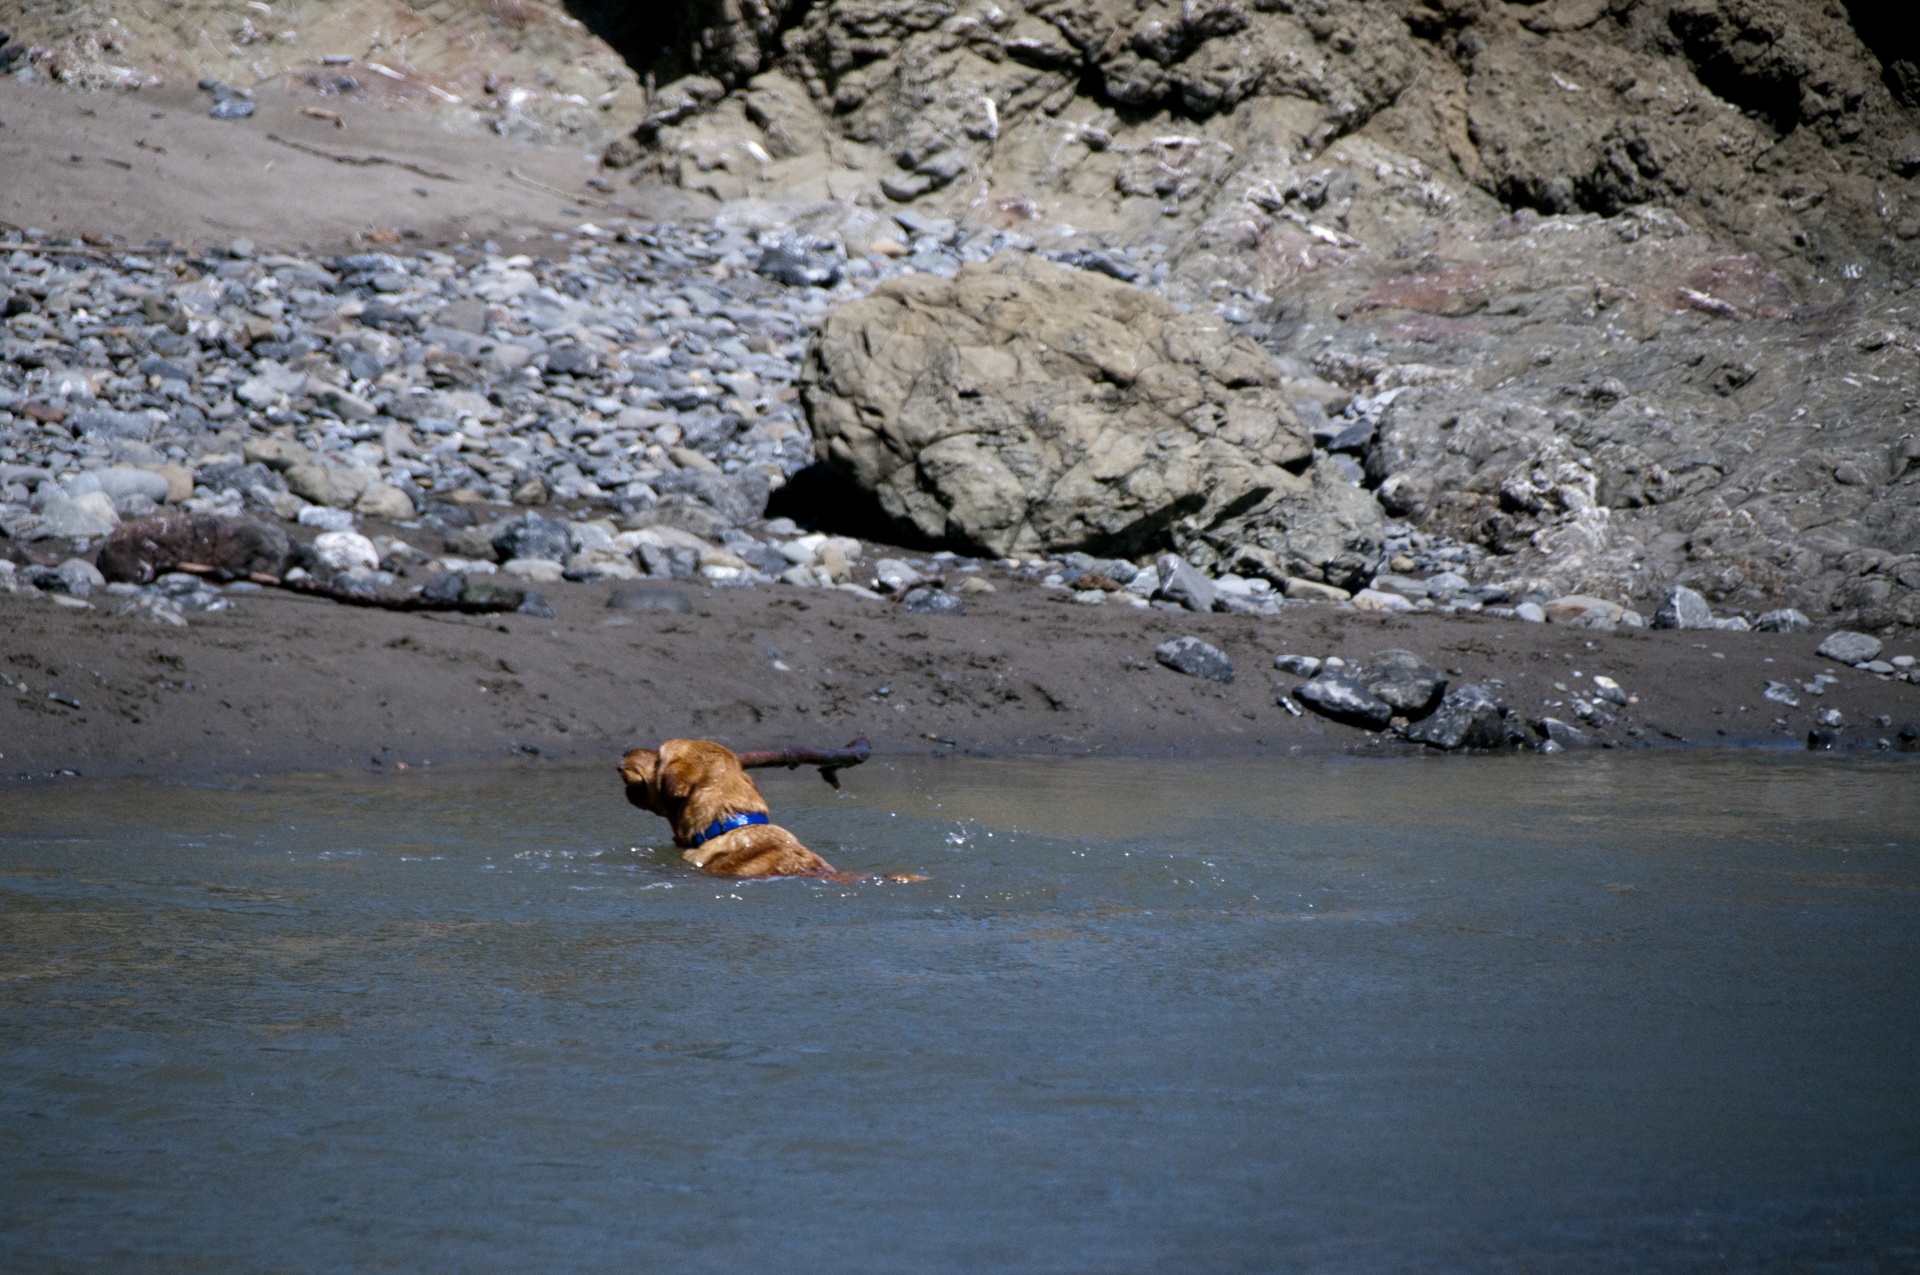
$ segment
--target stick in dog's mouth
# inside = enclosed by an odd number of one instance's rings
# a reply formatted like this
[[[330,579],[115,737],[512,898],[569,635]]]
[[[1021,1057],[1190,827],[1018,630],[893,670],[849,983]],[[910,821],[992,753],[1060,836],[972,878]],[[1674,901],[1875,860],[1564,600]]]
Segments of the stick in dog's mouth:
[[[870,756],[870,743],[865,737],[859,737],[841,749],[796,749],[747,751],[735,753],[740,765],[745,769],[779,767],[794,769],[802,765],[818,766],[821,777],[833,788],[839,789],[838,771],[863,763]]]

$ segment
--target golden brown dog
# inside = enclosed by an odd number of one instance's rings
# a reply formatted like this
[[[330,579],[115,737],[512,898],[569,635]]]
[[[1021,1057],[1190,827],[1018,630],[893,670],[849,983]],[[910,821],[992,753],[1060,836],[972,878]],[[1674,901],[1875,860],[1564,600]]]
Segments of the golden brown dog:
[[[668,819],[685,860],[709,874],[742,877],[802,876],[845,882],[875,878],[837,871],[785,829],[769,822],[769,807],[732,750],[711,741],[671,739],[654,749],[635,749],[625,753],[619,768],[629,803]],[[912,876],[888,876],[881,879],[904,882],[925,879]]]

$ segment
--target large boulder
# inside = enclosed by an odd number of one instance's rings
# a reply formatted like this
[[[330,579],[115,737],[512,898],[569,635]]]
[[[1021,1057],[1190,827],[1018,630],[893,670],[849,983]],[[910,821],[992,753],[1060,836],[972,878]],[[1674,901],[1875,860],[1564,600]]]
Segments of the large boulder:
[[[1026,254],[1006,253],[987,263],[967,265],[951,280],[920,274],[891,281],[830,315],[809,354],[802,389],[814,435],[828,460],[877,497],[884,510],[917,536],[1001,555],[1079,550],[1131,556],[1170,541],[1176,522],[1194,534],[1310,494],[1315,486],[1295,474],[1311,460],[1311,439],[1280,392],[1272,358],[1217,317],[1181,312],[1152,294],[1097,273],[1068,270]]]

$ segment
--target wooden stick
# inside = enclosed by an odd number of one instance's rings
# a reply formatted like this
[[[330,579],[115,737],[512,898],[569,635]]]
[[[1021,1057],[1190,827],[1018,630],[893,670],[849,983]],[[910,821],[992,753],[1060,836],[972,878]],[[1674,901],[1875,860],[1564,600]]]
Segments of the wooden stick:
[[[838,771],[864,763],[870,754],[869,740],[860,736],[842,749],[796,749],[737,752],[736,756],[743,768],[761,768],[782,767],[794,769],[802,765],[819,766],[821,776],[831,787],[839,788]]]
[[[394,166],[434,180],[456,182],[461,180],[450,174],[429,169],[415,163],[375,154],[357,156],[334,153],[319,147],[284,138],[274,133],[266,133],[265,140],[337,163],[358,166]]]

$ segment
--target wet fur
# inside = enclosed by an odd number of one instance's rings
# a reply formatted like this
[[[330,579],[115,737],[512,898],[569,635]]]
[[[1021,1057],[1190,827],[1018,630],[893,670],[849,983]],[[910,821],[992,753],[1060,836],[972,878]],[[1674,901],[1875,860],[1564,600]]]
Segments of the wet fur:
[[[839,871],[801,843],[790,831],[773,824],[756,824],[734,829],[695,847],[694,839],[717,819],[744,813],[771,814],[768,805],[731,750],[710,741],[674,739],[663,742],[658,749],[635,749],[625,753],[619,768],[629,803],[667,819],[685,860],[704,872],[718,876],[749,877],[799,876],[845,882],[869,879],[908,881],[922,879],[905,875],[880,878]]]

